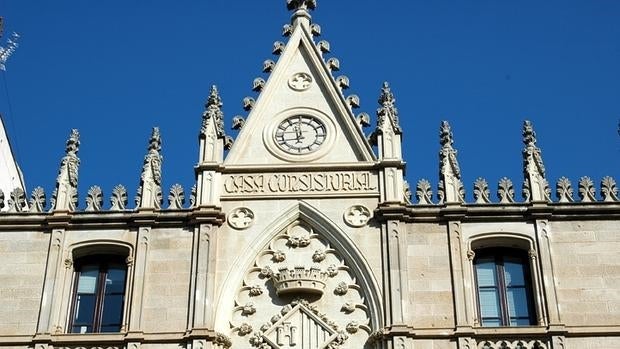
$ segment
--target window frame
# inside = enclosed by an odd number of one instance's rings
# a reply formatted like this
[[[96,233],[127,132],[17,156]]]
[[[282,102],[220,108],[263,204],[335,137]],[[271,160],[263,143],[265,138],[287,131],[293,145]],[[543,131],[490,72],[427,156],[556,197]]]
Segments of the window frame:
[[[531,261],[529,253],[519,248],[497,247],[483,247],[475,250],[475,256],[472,261],[477,317],[479,321],[479,326],[484,327],[521,327],[534,326],[538,325],[535,292],[534,286],[535,281],[533,277]],[[499,326],[485,326],[483,320],[480,296],[480,288],[477,269],[477,262],[483,258],[492,260],[494,267],[494,276],[496,280],[497,295],[499,304]],[[523,287],[525,290],[527,312],[529,324],[525,325],[511,324],[511,316],[509,312],[508,293],[510,286],[506,286],[506,273],[505,264],[508,258],[517,259],[522,268],[523,273],[524,285],[518,287]]]
[[[75,259],[73,271],[73,284],[71,298],[69,305],[68,333],[77,334],[104,333],[118,333],[123,331],[125,321],[124,317],[128,294],[127,294],[130,271],[126,256],[115,254],[92,254]],[[89,325],[92,331],[86,332],[74,332],[74,326],[76,326],[76,315],[78,296],[79,280],[84,266],[96,266],[98,271],[97,276],[97,281],[95,293],[95,303],[93,313],[93,318]],[[121,266],[124,272],[123,289],[122,295],[123,299],[120,305],[119,311],[121,316],[118,331],[101,331],[102,323],[105,308],[106,289],[105,281],[111,266]]]

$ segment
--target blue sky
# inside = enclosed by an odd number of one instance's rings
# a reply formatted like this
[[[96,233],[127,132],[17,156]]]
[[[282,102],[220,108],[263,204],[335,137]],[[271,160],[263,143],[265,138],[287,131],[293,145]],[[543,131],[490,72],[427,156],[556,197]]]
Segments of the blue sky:
[[[576,185],[582,175],[592,176],[598,188],[601,177],[611,175],[620,181],[620,137],[617,130],[620,112],[620,4],[619,0],[513,1],[423,1],[319,0],[313,18],[323,29],[322,38],[331,42],[332,54],[341,61],[341,73],[351,78],[349,93],[361,96],[361,110],[374,116],[381,82],[389,81],[396,96],[404,133],[407,178],[413,185],[422,177],[437,183],[440,120],[450,121],[469,199],[475,178],[485,176],[494,193],[499,178],[511,177],[519,194],[522,180],[521,129],[524,118],[533,122],[553,189],[558,178],[565,175]],[[101,185],[107,198],[115,184],[124,184],[132,197],[138,184],[141,165],[152,125],[161,127],[164,161],[164,194],[177,181],[188,190],[193,183],[201,114],[211,84],[217,84],[223,98],[227,129],[234,115],[246,115],[240,101],[251,92],[252,79],[261,75],[262,61],[271,57],[272,42],[281,39],[281,26],[289,21],[284,0],[256,1],[243,0],[173,1],[120,0],[88,1],[0,0],[0,14],[5,20],[5,40],[12,30],[21,33],[20,47],[8,63],[0,85],[0,107],[29,190],[42,185],[50,196],[70,128],[81,130],[80,193],[84,193],[92,185]],[[84,194],[80,195],[80,207],[84,207]]]

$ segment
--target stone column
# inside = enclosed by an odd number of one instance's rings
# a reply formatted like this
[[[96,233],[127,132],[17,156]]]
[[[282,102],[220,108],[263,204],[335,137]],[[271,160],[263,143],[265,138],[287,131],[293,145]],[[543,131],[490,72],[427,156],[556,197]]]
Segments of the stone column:
[[[47,267],[44,280],[42,298],[37,331],[37,334],[51,334],[64,330],[56,328],[57,324],[57,312],[53,309],[59,309],[62,298],[61,292],[63,283],[59,280],[64,270],[61,265],[63,263],[62,259],[64,247],[65,233],[65,228],[54,228],[50,235],[50,242],[47,259]]]

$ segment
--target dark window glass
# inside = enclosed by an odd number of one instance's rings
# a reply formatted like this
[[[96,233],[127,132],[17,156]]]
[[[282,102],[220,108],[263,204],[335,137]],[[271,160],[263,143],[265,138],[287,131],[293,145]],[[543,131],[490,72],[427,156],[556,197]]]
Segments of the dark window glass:
[[[70,328],[72,333],[119,332],[121,328],[126,277],[126,267],[121,258],[116,256],[91,256],[76,261],[76,280],[75,284]]]
[[[478,306],[482,326],[492,327],[507,326],[527,326],[535,324],[531,286],[528,280],[530,280],[528,258],[524,251],[509,249],[483,249],[476,252],[476,257],[474,261],[475,275],[477,287]]]

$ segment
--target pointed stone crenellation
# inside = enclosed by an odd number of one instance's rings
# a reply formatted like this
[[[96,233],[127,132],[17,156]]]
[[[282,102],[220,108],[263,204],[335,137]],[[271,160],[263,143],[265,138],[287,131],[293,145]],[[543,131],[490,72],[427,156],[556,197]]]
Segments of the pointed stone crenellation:
[[[85,212],[98,212],[102,210],[103,204],[103,193],[101,187],[97,186],[91,186],[87,192],[86,205]]]
[[[618,194],[618,189],[616,185],[616,181],[611,176],[607,176],[602,179],[601,184],[601,195],[604,202],[615,202],[620,201]]]
[[[162,195],[161,185],[162,179],[162,164],[163,158],[160,153],[161,149],[161,139],[160,132],[158,127],[154,127],[150,138],[148,150],[144,160],[141,177],[141,181],[136,200],[137,209],[161,209]]]
[[[491,203],[489,186],[487,181],[483,178],[478,177],[474,184],[474,196],[476,204],[487,204]]]
[[[73,129],[66,143],[66,155],[62,158],[56,184],[55,193],[53,197],[54,204],[51,210],[58,211],[67,211],[71,212],[75,210],[77,206],[77,195],[78,173],[80,161],[77,155],[80,145],[79,134],[78,130]]]
[[[416,189],[416,197],[419,205],[433,205],[432,198],[432,187],[429,181],[425,179],[422,179],[417,182]]]
[[[597,201],[596,196],[596,191],[593,180],[589,176],[581,177],[579,181],[578,194],[582,202],[593,202]]]
[[[123,185],[119,184],[119,185],[115,186],[112,192],[112,195],[110,199],[111,206],[110,211],[121,211],[125,210],[128,202],[127,191]]]
[[[440,128],[440,140],[441,148],[439,153],[440,165],[439,178],[440,178],[438,195],[440,198],[440,204],[449,203],[464,203],[464,199],[465,193],[461,178],[460,168],[457,159],[457,152],[453,147],[453,135],[448,121],[442,121]]]
[[[168,204],[168,209],[178,210],[183,209],[185,202],[185,195],[183,187],[179,184],[174,184],[171,188],[169,193],[168,200],[169,206]]]
[[[194,208],[196,205],[196,200],[197,188],[196,184],[194,184],[191,189],[190,194],[190,200],[189,198],[190,204],[190,208]]]
[[[565,177],[561,177],[556,184],[556,195],[560,203],[565,203],[574,202],[572,185],[569,179]]]
[[[524,176],[523,195],[526,202],[549,202],[551,193],[548,182],[545,177],[545,168],[542,160],[541,151],[536,144],[536,134],[530,121],[526,120],[523,125],[523,142],[525,146],[523,150],[523,166]]]
[[[45,192],[43,188],[39,186],[33,189],[29,203],[29,212],[36,213],[41,213],[45,211],[46,201],[46,197]]]
[[[498,188],[497,195],[500,201],[500,204],[506,204],[515,203],[513,182],[506,177],[502,177],[498,183]]]
[[[23,189],[16,187],[10,194],[10,198],[8,202],[8,212],[13,213],[23,212],[26,208],[26,198]]]

